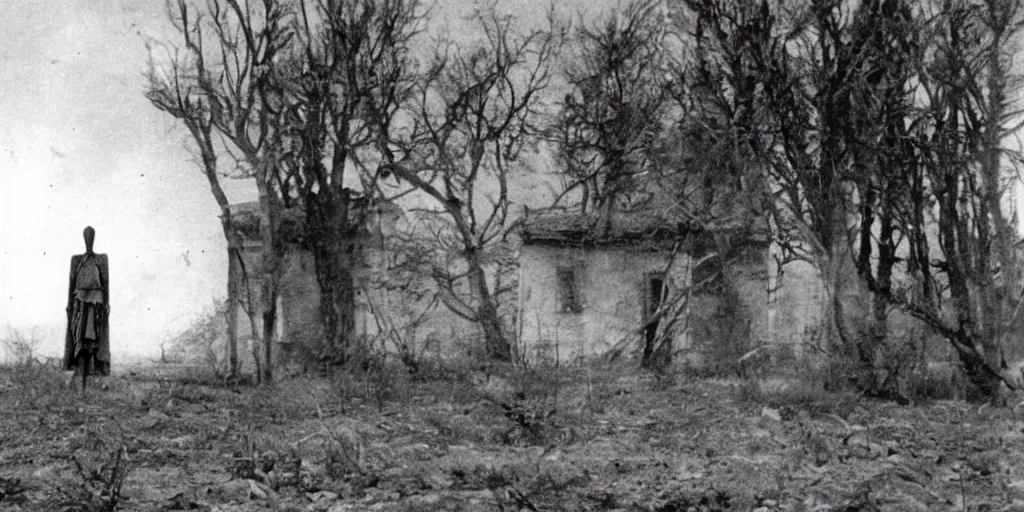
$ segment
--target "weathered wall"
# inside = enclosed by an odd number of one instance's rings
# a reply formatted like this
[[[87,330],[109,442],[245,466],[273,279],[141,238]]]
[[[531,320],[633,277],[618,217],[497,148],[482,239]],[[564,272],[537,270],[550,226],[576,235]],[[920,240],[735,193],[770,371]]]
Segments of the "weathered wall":
[[[699,288],[694,292],[690,309],[690,337],[693,349],[702,360],[718,355],[728,357],[733,362],[744,353],[757,345],[769,340],[768,278],[768,253],[766,248],[761,246],[750,246],[739,250],[737,254],[730,257],[729,261],[718,277],[707,286]],[[698,271],[696,280],[703,280]],[[715,265],[712,259],[707,265]]]
[[[313,255],[307,250],[295,245],[289,247],[282,263],[284,268],[281,279],[279,292],[276,336],[279,348],[278,360],[285,363],[302,347],[314,348],[320,337],[319,287],[315,275]],[[252,303],[257,316],[257,329],[262,329],[262,319],[260,295],[260,246],[247,247],[243,255],[248,276]],[[238,335],[243,347],[248,347],[253,338],[250,321],[244,309],[238,311]],[[243,288],[241,301],[246,301],[245,292]],[[240,347],[240,352],[244,351],[246,357],[249,351]]]
[[[669,258],[668,252],[654,252],[625,248],[586,250],[535,245],[527,245],[521,248],[520,265],[521,342],[528,351],[554,350],[551,346],[557,342],[560,357],[565,359],[600,354],[625,340],[639,347],[647,275],[664,270]],[[727,291],[717,287],[695,292],[691,298],[688,318],[683,322],[689,330],[679,329],[674,343],[677,348],[691,348],[701,352],[726,347],[739,349],[769,340],[768,251],[765,247],[751,246],[725,268]],[[561,266],[575,266],[583,271],[579,284],[583,295],[583,311],[579,313],[562,313],[557,311],[557,269]],[[677,290],[690,284],[690,259],[678,257],[670,274],[671,286]],[[743,311],[743,319],[725,315],[737,310]],[[736,335],[744,335],[747,339],[737,340]],[[731,310],[726,301],[735,301]],[[789,303],[796,295],[784,299]]]
[[[427,279],[422,284],[428,288],[424,293],[425,300],[414,301],[400,291],[386,291],[374,277],[384,271],[384,254],[379,248],[368,244],[363,252],[365,266],[355,270],[356,295],[355,300],[355,334],[376,342],[387,351],[395,352],[398,339],[382,335],[382,330],[393,328],[401,330],[401,337],[419,353],[431,357],[444,357],[464,355],[468,348],[482,339],[478,326],[452,312],[442,304],[434,302],[417,329],[404,330],[411,319],[416,318],[431,302],[433,282]],[[322,339],[322,328],[320,320],[320,296],[312,252],[297,246],[291,246],[285,257],[283,274],[281,279],[277,321],[278,363],[285,364],[305,353],[318,353]],[[259,247],[255,247],[245,253],[246,267],[251,275],[252,297],[259,316]],[[239,338],[243,344],[243,357],[247,357],[252,337],[249,320],[244,311],[239,311]],[[263,324],[258,316],[257,326]]]
[[[278,363],[286,364],[292,359],[319,353],[322,347],[323,337],[320,309],[320,294],[313,253],[299,244],[290,244],[284,256],[279,290],[276,340],[279,348],[277,352]],[[354,245],[359,248],[365,263],[352,270],[357,289],[355,323],[356,335],[375,334],[375,324],[365,296],[358,288],[366,283],[369,274],[374,271],[376,262],[380,257],[381,238],[394,231],[394,227],[401,215],[401,210],[386,207],[369,211],[366,223],[369,230],[355,240]],[[261,243],[249,240],[243,252],[243,258],[248,276],[252,301],[257,317],[257,329],[261,329],[262,323],[260,309]],[[242,343],[240,350],[247,354],[253,337],[249,318],[244,310],[238,310],[239,339]]]
[[[435,299],[436,285],[427,275],[409,284],[406,289],[387,290],[388,277],[385,262],[387,257],[383,249],[376,247],[366,251],[367,267],[357,297],[357,320],[359,332],[375,339],[389,352],[396,352],[398,343],[404,342],[418,355],[430,357],[447,357],[461,355],[463,345],[470,344],[479,339],[480,333],[477,325],[457,315]],[[395,328],[396,333],[381,332]],[[413,321],[419,321],[418,325],[412,326]]]
[[[663,272],[669,260],[668,252],[653,252],[627,248],[611,248],[596,250],[585,250],[526,244],[520,250],[520,314],[521,344],[530,358],[538,352],[552,354],[556,344],[560,360],[599,354],[626,340],[639,342],[639,331],[642,321],[647,273]],[[582,312],[558,312],[557,270],[561,266],[572,266],[577,269],[578,289],[581,294]],[[685,286],[689,279],[688,258],[679,256],[669,275],[675,286]],[[686,335],[682,333],[674,342],[677,347],[686,346]]]
[[[790,347],[795,354],[804,353],[807,343],[814,343],[821,323],[824,289],[818,272],[811,264],[801,261],[786,264],[781,277],[777,274],[773,261],[769,266],[769,287],[776,291],[769,295],[768,339],[772,344]]]
[[[317,351],[323,338],[321,322],[319,285],[316,278],[314,257],[310,251],[297,247],[292,247],[287,253],[284,259],[284,271],[280,284],[280,296],[278,318],[280,329],[278,330],[282,356],[298,356],[301,351]]]

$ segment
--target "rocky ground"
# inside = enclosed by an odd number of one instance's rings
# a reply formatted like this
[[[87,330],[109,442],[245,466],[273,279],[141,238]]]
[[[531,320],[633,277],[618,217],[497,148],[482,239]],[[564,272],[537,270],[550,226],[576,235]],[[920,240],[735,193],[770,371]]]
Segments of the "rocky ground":
[[[676,377],[669,382],[614,368],[559,370],[559,374],[490,376],[474,372],[440,372],[429,378],[365,376],[340,378],[302,377],[278,382],[272,387],[235,386],[194,379],[190,371],[169,366],[153,366],[102,379],[107,389],[91,389],[84,397],[66,389],[64,376],[46,367],[0,369],[0,510],[25,511],[95,510],[324,511],[399,510],[608,510],[641,511],[731,510],[784,511],[933,510],[1024,510],[1024,423],[1013,411],[948,401],[906,407],[810,390],[786,381],[747,382]]]

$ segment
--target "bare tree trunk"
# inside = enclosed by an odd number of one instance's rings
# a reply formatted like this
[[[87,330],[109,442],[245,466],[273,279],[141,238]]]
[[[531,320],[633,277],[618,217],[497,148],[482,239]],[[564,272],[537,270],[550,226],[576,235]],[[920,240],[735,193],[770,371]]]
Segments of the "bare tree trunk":
[[[1000,383],[999,376],[990,370],[998,368],[998,362],[993,360],[997,353],[992,339],[988,338],[983,334],[979,339],[975,312],[971,299],[971,292],[964,266],[967,262],[956,256],[969,254],[956,243],[966,243],[960,230],[963,222],[959,213],[960,186],[959,177],[955,172],[947,172],[945,183],[945,191],[939,201],[939,216],[940,244],[945,254],[950,258],[947,267],[951,299],[957,318],[955,335],[959,344],[954,343],[968,379],[978,395],[971,398],[997,400]]]
[[[890,374],[883,377],[878,373],[881,366],[879,350],[886,346],[888,342],[888,325],[889,305],[884,297],[892,294],[892,283],[893,269],[896,262],[894,235],[895,229],[891,209],[883,204],[879,237],[879,253],[877,267],[877,283],[880,293],[872,294],[873,319],[871,333],[871,374],[872,378],[871,389],[875,395],[883,398],[892,397],[899,395],[895,375]]]
[[[228,247],[228,289],[226,322],[229,365],[229,377],[238,378],[239,367],[238,346],[238,312],[240,300],[239,287],[241,277],[240,268],[241,251],[239,247]]]
[[[822,295],[820,327],[818,345],[818,349],[831,353],[837,349],[842,350],[849,346],[845,343],[848,334],[842,329],[841,318],[843,314],[842,305],[842,278],[841,273],[843,269],[842,262],[838,256],[832,255],[819,258],[818,266],[822,282]]]
[[[273,381],[273,346],[276,340],[274,334],[276,316],[277,310],[276,305],[276,301],[269,301],[264,300],[262,316],[263,322],[263,348],[264,352],[263,357],[264,364],[262,382],[269,383]],[[263,292],[267,297],[272,295],[272,285],[265,282],[263,284]]]
[[[271,190],[266,190],[266,186],[261,186],[260,196],[261,220],[260,224],[262,243],[262,255],[261,303],[263,342],[263,370],[262,382],[268,384],[273,381],[273,350],[276,339],[275,334],[277,311],[277,299],[279,292],[279,280],[284,244],[279,238],[278,230],[281,211],[280,199],[276,198]],[[257,177],[261,185],[265,184],[265,176]]]
[[[468,266],[468,274],[470,285],[477,300],[478,318],[484,334],[487,354],[490,358],[501,361],[510,361],[512,357],[509,341],[505,338],[499,315],[497,306],[487,284],[485,274],[480,257],[479,250],[471,247],[466,249],[465,253]]]
[[[1003,154],[1002,139],[1008,132],[1001,124],[1006,120],[1008,107],[1007,94],[1019,91],[1008,83],[1020,77],[1009,75],[1004,53],[1015,49],[1011,38],[1020,30],[1019,12],[1021,4],[1014,0],[993,0],[985,4],[988,9],[988,23],[992,39],[987,54],[988,117],[984,127],[982,147],[982,169],[985,206],[992,219],[992,243],[990,247],[991,255],[986,260],[998,267],[1000,275],[986,275],[991,281],[985,284],[982,294],[988,304],[986,315],[986,336],[992,339],[993,348],[997,353],[992,355],[993,362],[1005,367],[1003,349],[1007,332],[1006,324],[1010,317],[1020,276],[1019,267],[1013,256],[1012,244],[1016,234],[1003,209],[1005,175],[1001,162]]]
[[[250,353],[253,359],[255,370],[255,381],[257,385],[263,383],[263,369],[262,358],[260,352],[262,346],[255,316],[250,315],[250,324],[252,328],[252,344],[250,348]]]
[[[350,269],[351,264],[343,254],[334,253],[334,258],[322,256],[316,260],[317,271],[321,294],[320,312],[323,318],[324,336],[326,340],[323,356],[336,364],[343,364],[353,357],[352,351],[359,348],[354,346],[355,317],[354,312],[355,304],[354,283]]]
[[[858,333],[854,343],[859,366],[857,385],[859,390],[870,396],[905,401],[898,391],[898,382],[894,373],[887,373],[893,366],[886,366],[881,351],[888,343],[888,321],[889,303],[887,299],[892,293],[892,277],[894,267],[897,261],[895,251],[896,246],[894,238],[895,230],[892,202],[893,198],[888,189],[879,194],[871,183],[866,185],[862,193],[859,251],[857,259],[857,272],[871,293],[870,330],[866,333]],[[877,258],[876,270],[872,269],[873,258]],[[877,256],[873,254],[873,248],[876,244],[878,249]],[[876,219],[878,223],[877,237],[874,230]]]
[[[351,200],[348,190],[341,190],[341,197],[332,200],[328,191],[310,194],[307,210],[307,226],[315,262],[316,275],[320,291],[320,308],[325,342],[322,348],[321,358],[343,365],[352,355],[352,340],[355,329],[355,283],[351,272],[361,248],[357,247],[358,226],[353,225],[350,214]]]

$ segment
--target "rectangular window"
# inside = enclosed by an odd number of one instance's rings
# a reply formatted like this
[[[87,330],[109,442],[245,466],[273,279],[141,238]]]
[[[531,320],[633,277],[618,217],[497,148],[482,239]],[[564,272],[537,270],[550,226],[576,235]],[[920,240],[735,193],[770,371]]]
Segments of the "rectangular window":
[[[661,305],[665,291],[665,277],[663,273],[648,273],[646,277],[647,285],[646,301],[648,305],[647,310],[647,315],[653,315]]]
[[[557,269],[558,313],[582,313],[582,303],[579,291],[577,272],[575,268],[567,267]]]

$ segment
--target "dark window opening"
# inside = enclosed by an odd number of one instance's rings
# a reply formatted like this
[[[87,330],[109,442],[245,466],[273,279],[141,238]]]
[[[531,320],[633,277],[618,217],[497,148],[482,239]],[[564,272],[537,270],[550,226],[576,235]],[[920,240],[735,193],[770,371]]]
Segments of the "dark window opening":
[[[558,300],[558,313],[582,313],[582,303],[578,287],[577,274],[576,270],[572,268],[560,268],[557,272]]]
[[[663,274],[659,273],[647,275],[645,281],[644,337],[645,341],[644,348],[644,357],[646,361],[652,355],[658,327],[659,323],[655,316],[661,306],[666,290],[665,278]]]
[[[648,282],[648,297],[651,308],[648,314],[653,314],[660,307],[664,289],[664,280],[662,276],[658,275],[649,277]]]

